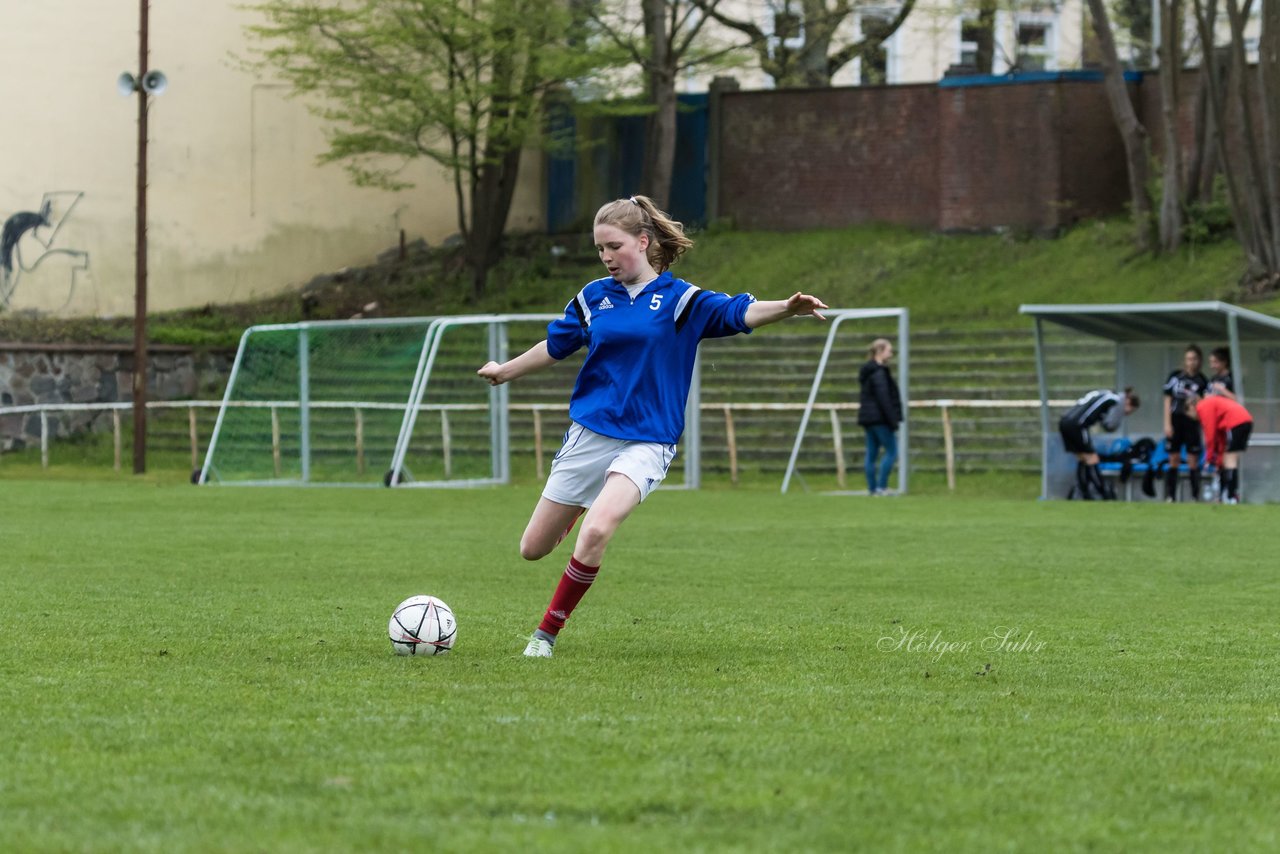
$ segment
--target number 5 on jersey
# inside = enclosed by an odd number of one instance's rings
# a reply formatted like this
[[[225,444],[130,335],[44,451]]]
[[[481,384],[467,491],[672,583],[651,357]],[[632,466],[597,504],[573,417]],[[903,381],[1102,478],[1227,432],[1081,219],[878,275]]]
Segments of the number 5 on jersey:
[[[649,306],[650,310],[655,311],[660,309],[662,299],[664,295],[662,294],[653,294],[651,297],[651,302]]]

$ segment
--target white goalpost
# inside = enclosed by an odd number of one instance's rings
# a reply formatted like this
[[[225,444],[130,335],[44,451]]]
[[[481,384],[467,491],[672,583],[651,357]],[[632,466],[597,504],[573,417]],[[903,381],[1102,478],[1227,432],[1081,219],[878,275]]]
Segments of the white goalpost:
[[[202,484],[464,488],[511,483],[513,412],[532,430],[541,449],[544,416],[567,423],[566,410],[581,353],[537,383],[489,386],[475,375],[484,361],[503,361],[542,339],[547,324],[559,314],[492,314],[310,322],[253,326],[243,333],[197,482]],[[831,324],[799,427],[782,488],[787,491],[839,327],[848,319],[898,318],[899,381],[905,398],[907,385],[906,309],[831,310]],[[684,477],[665,488],[696,489],[702,484],[702,354],[694,368],[679,458]],[[905,491],[906,467],[900,462],[900,484]],[[905,459],[906,428],[899,434]]]
[[[373,486],[464,488],[511,482],[511,413],[516,408],[540,421],[541,412],[567,404],[577,370],[561,370],[549,405],[535,397],[512,404],[513,385],[490,386],[474,374],[485,361],[504,361],[510,356],[512,329],[524,332],[518,350],[536,343],[557,314],[501,314],[310,322],[251,326],[242,335],[197,483],[260,486]],[[682,450],[685,478],[670,488],[697,488],[699,465],[698,372],[695,368]],[[423,415],[438,416],[440,425],[424,428]],[[516,383],[516,395],[530,396]]]
[[[823,312],[830,324],[819,363],[815,372],[781,487],[781,493],[786,493],[797,470],[797,464],[804,439],[827,368],[839,328],[845,321],[890,318],[896,318],[897,328],[898,381],[904,416],[909,410],[909,313],[907,308],[874,308],[870,309],[831,309]],[[899,479],[899,492],[906,494],[908,487],[908,459],[909,437],[908,419],[904,418],[898,430],[898,457],[896,465]]]

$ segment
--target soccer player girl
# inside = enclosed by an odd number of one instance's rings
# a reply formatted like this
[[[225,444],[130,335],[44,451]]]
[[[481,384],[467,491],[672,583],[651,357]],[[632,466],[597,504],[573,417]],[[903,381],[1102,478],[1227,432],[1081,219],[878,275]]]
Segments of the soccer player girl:
[[[1227,504],[1239,504],[1239,454],[1246,450],[1253,427],[1252,417],[1243,405],[1220,394],[1214,394],[1203,399],[1191,397],[1192,411],[1202,426],[1207,447],[1206,465],[1220,467],[1221,501]]]
[[[1113,498],[1114,494],[1108,490],[1098,468],[1100,458],[1093,446],[1089,429],[1099,422],[1106,432],[1116,432],[1123,418],[1139,408],[1140,400],[1130,387],[1122,394],[1109,390],[1095,390],[1084,395],[1060,419],[1060,432],[1066,450],[1077,457],[1077,494],[1081,500],[1093,500],[1095,490],[1099,499]]]
[[[607,203],[594,216],[594,246],[609,275],[585,285],[569,302],[562,317],[549,324],[547,338],[506,363],[487,362],[477,373],[494,386],[551,366],[584,346],[588,349],[569,402],[571,424],[520,542],[521,557],[533,561],[546,556],[566,537],[580,515],[585,513],[570,559],[542,619],[523,655],[549,658],[560,631],[597,576],[607,545],[628,515],[663,481],[677,451],[699,341],[741,333],[794,316],[810,315],[821,319],[826,305],[816,297],[797,292],[783,300],[759,301],[749,294],[729,295],[699,288],[672,275],[668,268],[693,244],[682,228],[647,197],[636,196]]]
[[[1171,372],[1163,388],[1164,399],[1163,422],[1166,449],[1169,458],[1165,486],[1165,501],[1176,501],[1180,465],[1184,460],[1189,467],[1192,499],[1198,501],[1200,494],[1200,459],[1203,449],[1201,429],[1192,412],[1190,399],[1204,397],[1209,383],[1201,371],[1202,351],[1196,344],[1189,344],[1185,349],[1182,369]]]
[[[1232,400],[1237,400],[1234,390],[1234,384],[1231,372],[1231,363],[1230,350],[1226,347],[1218,347],[1211,350],[1209,357],[1209,364],[1212,375],[1209,379],[1208,395],[1216,394],[1224,396]]]

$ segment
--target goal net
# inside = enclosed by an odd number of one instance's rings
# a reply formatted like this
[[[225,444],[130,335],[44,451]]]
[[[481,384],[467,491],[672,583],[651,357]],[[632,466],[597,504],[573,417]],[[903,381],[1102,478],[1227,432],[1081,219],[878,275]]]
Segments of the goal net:
[[[242,336],[198,481],[205,483],[252,484],[381,484],[389,468],[426,334],[434,318],[316,322],[249,327]]]

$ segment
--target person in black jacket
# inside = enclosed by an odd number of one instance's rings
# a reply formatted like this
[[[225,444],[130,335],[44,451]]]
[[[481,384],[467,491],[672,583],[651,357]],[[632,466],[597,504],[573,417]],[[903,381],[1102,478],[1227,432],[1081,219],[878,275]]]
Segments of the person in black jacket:
[[[903,419],[902,407],[899,389],[890,372],[887,363],[893,356],[893,346],[889,340],[881,338],[875,340],[869,347],[869,359],[859,371],[860,393],[860,405],[858,423],[864,427],[867,447],[866,473],[869,495],[889,495],[888,480],[897,458],[896,430]],[[882,449],[884,454],[877,471],[877,459]]]
[[[1200,425],[1188,411],[1190,400],[1202,398],[1208,389],[1209,381],[1201,371],[1202,352],[1199,346],[1190,343],[1185,349],[1182,369],[1171,372],[1163,388],[1165,401],[1164,414],[1164,433],[1169,462],[1166,472],[1166,501],[1173,502],[1177,500],[1179,469],[1184,461],[1189,468],[1192,500],[1199,500],[1201,479],[1200,467],[1203,445]]]

